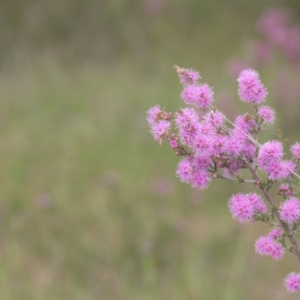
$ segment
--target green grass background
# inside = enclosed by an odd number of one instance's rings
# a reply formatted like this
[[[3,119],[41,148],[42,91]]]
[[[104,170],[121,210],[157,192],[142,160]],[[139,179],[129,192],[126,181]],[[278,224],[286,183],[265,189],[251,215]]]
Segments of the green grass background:
[[[254,253],[254,240],[268,230],[264,224],[238,224],[232,220],[227,210],[228,197],[241,188],[230,182],[214,181],[207,191],[197,191],[179,182],[174,173],[178,159],[166,145],[159,146],[150,136],[145,119],[148,108],[159,103],[169,111],[176,110],[181,104],[179,83],[172,65],[197,68],[204,80],[214,87],[217,105],[224,89],[231,91],[235,108],[244,110],[236,95],[236,82],[226,74],[226,61],[236,54],[242,55],[249,40],[255,37],[254,22],[270,2],[229,1],[228,3],[198,1],[168,1],[165,9],[157,16],[142,15],[137,2],[132,1],[88,2],[85,14],[79,15],[82,26],[87,16],[98,16],[100,22],[92,34],[89,27],[79,26],[73,14],[64,22],[58,23],[58,34],[41,26],[45,38],[36,39],[28,19],[14,26],[10,25],[12,36],[18,27],[21,37],[2,51],[0,85],[0,299],[71,299],[138,300],[187,299],[191,300],[210,299],[241,300],[268,299],[276,300],[299,299],[286,293],[282,283],[287,272],[299,270],[295,257],[287,253],[283,261],[275,263]],[[275,61],[263,78],[267,86],[277,65]],[[64,1],[65,13],[71,10],[82,2]],[[291,128],[286,137],[297,139],[297,130]],[[277,130],[274,126],[266,136],[274,138]],[[17,6],[7,4],[6,10],[12,13]],[[54,5],[63,21],[67,15]],[[24,11],[35,12],[32,7],[23,7]],[[285,124],[279,115],[278,124]],[[49,48],[47,37],[53,42]],[[41,16],[38,24],[44,24]]]

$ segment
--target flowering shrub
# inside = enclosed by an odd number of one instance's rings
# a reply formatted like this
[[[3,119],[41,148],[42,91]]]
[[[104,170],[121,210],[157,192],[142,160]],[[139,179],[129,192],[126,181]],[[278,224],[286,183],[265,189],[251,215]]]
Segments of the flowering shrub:
[[[197,189],[206,189],[212,180],[218,178],[251,184],[260,191],[261,195],[257,193],[237,193],[230,198],[228,204],[229,211],[234,219],[240,222],[261,221],[270,225],[271,229],[267,235],[259,237],[255,243],[255,250],[259,255],[268,256],[277,261],[283,257],[285,250],[292,252],[300,261],[300,249],[298,245],[300,218],[300,202],[295,191],[295,184],[297,175],[296,170],[300,163],[300,143],[295,143],[291,148],[292,160],[284,160],[284,140],[271,140],[261,145],[258,141],[259,134],[269,124],[273,123],[275,118],[275,110],[263,104],[267,95],[267,91],[260,79],[259,75],[256,71],[249,69],[243,70],[239,75],[237,80],[239,86],[238,93],[241,100],[254,108],[254,114],[247,113],[240,115],[232,122],[220,111],[213,107],[213,90],[207,83],[199,83],[200,77],[199,73],[193,70],[175,67],[183,88],[181,97],[186,105],[175,113],[166,112],[158,105],[149,109],[147,118],[153,138],[160,143],[164,140],[168,141],[171,148],[177,156],[181,157],[177,167],[176,174],[182,182],[186,183]],[[300,292],[300,274],[292,273],[285,278],[285,286],[289,292],[295,293]],[[279,203],[271,197],[270,190],[276,181],[281,183],[278,189],[278,194],[282,199]],[[244,178],[240,172],[245,169],[250,170],[250,178]]]

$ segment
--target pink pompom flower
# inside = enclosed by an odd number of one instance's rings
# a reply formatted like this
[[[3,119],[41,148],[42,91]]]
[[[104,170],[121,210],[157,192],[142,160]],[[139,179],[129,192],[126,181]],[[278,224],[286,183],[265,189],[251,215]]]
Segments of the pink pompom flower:
[[[269,232],[268,237],[275,239],[277,239],[281,237],[283,233],[283,231],[279,228],[274,228]]]
[[[232,137],[228,137],[226,140],[223,149],[224,147],[224,152],[228,154],[233,156],[234,157],[238,157],[241,153],[244,147],[244,143],[237,139],[233,136]]]
[[[208,122],[205,121],[200,123],[200,133],[206,135],[210,136],[214,136],[216,133],[216,128],[209,122]]]
[[[239,84],[240,88],[247,88],[258,84],[259,82],[260,84],[260,80],[258,72],[252,69],[246,69],[242,71],[241,71],[239,75],[237,80]]]
[[[275,117],[275,112],[271,107],[267,106],[261,106],[258,110],[258,115],[263,121],[263,122],[271,124],[274,123]]]
[[[151,126],[155,123],[160,119],[160,115],[164,112],[163,111],[158,104],[155,106],[154,106],[147,111],[147,120],[149,125]]]
[[[162,142],[162,140],[166,137],[169,132],[171,125],[171,123],[167,121],[163,120],[161,120],[156,123],[154,123],[151,127],[151,132],[155,140],[159,141],[157,142]]]
[[[191,162],[189,158],[188,157],[184,157],[179,163],[176,172],[176,174],[182,182],[186,183],[190,183],[193,176],[193,167]]]
[[[211,154],[212,150],[213,150],[212,143],[212,138],[206,135],[200,134],[198,134],[194,139],[192,147],[196,154]]]
[[[263,200],[261,196],[255,193],[248,193],[250,194],[246,194],[246,195],[252,204],[256,213],[260,213],[263,214],[267,212],[267,207]]]
[[[291,272],[285,279],[284,284],[288,292],[293,293],[299,293],[300,291],[300,275],[299,273]]]
[[[200,170],[198,169],[208,170],[209,167],[211,163],[211,159],[209,154],[204,154],[202,153],[198,155],[193,156],[192,163],[195,169]]]
[[[175,68],[177,71],[179,77],[180,83],[184,85],[188,85],[197,83],[197,82],[201,77],[198,71],[197,71],[193,69],[186,69],[180,68],[176,66]]]
[[[267,236],[261,236],[256,240],[255,245],[255,252],[263,256],[269,256],[275,260],[277,260],[281,259],[284,253],[284,249],[283,246],[271,237]]]
[[[239,95],[242,101],[246,102],[247,103],[251,103],[256,105],[262,103],[265,99],[267,95],[267,91],[261,82],[260,83],[259,75],[257,72],[251,69],[246,69],[241,72],[238,78],[239,88]]]
[[[213,92],[207,83],[200,85],[189,85],[185,86],[181,94],[181,98],[185,101],[186,104],[190,105],[194,105],[200,109],[207,109],[212,104],[213,100]]]
[[[196,102],[197,107],[200,109],[207,109],[212,103],[214,99],[213,98],[213,92],[211,88],[208,84],[207,85],[206,83],[199,86],[199,96]]]
[[[260,169],[265,170],[271,165],[278,162],[282,159],[283,155],[283,148],[282,144],[278,141],[269,141],[271,142],[267,142],[261,146],[258,155],[258,165]]]
[[[248,139],[248,136],[251,130],[255,129],[257,126],[255,119],[248,114],[244,114],[236,117],[234,124],[233,134],[237,140],[244,141]]]
[[[200,125],[198,116],[196,112],[193,108],[185,108],[180,111],[180,112],[175,114],[175,124],[178,129],[179,135],[180,140],[182,144],[189,146],[191,146],[195,138],[198,134],[200,129]]]
[[[298,142],[294,144],[293,144],[290,150],[291,150],[291,152],[296,159],[300,159],[300,143]]]
[[[255,212],[254,207],[251,202],[248,196],[244,194],[240,193],[236,194],[231,197],[228,204],[229,210],[232,215],[232,217],[240,222],[244,222],[252,220]]]
[[[197,85],[188,85],[186,86],[185,86],[181,94],[181,98],[185,101],[186,104],[191,105],[195,105],[199,96],[199,86]]]
[[[225,118],[224,114],[217,110],[213,111],[211,111],[206,114],[203,118],[207,123],[216,128],[221,128],[224,123]]]
[[[265,170],[268,174],[268,178],[271,180],[275,181],[276,180],[280,180],[287,179],[292,173],[295,169],[296,167],[294,163],[292,161],[286,160],[287,161],[274,162],[265,168]]]
[[[211,180],[211,177],[208,171],[201,169],[200,169],[195,172],[194,173],[193,178],[192,176],[191,183],[192,187],[203,190],[207,188]]]
[[[291,197],[282,203],[281,204],[279,208],[279,215],[281,220],[289,224],[292,224],[296,222],[300,219],[300,201],[299,199],[295,197]]]

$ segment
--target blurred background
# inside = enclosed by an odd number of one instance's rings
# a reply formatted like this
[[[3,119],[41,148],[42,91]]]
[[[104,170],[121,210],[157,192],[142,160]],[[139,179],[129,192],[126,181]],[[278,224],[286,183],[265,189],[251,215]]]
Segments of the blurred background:
[[[216,105],[227,112],[231,118],[248,107],[238,101],[236,77],[241,68],[251,67],[260,71],[262,79],[269,91],[268,104],[278,109],[277,122],[265,135],[265,139],[276,138],[276,128],[281,128],[290,143],[299,140],[300,56],[300,6],[297,0],[276,1],[158,0],[59,0],[0,1],[0,4],[0,228],[0,299],[114,300],[207,299],[244,300],[263,299],[299,299],[285,292],[282,282],[287,273],[299,270],[296,259],[287,252],[283,261],[275,263],[254,253],[254,240],[269,230],[265,224],[247,224],[242,226],[233,221],[227,209],[227,202],[231,194],[242,188],[230,182],[214,181],[207,191],[197,191],[179,182],[174,173],[178,159],[166,144],[160,146],[151,138],[146,121],[146,110],[158,103],[168,111],[174,111],[182,104],[180,98],[181,87],[172,65],[199,70],[203,80],[214,87]]]

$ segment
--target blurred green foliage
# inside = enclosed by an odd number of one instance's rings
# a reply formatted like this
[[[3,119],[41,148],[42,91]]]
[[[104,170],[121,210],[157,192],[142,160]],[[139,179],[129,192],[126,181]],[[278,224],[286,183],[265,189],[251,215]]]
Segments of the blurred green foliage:
[[[1,27],[0,38],[1,42],[0,55],[2,64],[15,55],[23,52],[33,58],[42,54],[58,56],[64,60],[73,61],[87,60],[100,63],[114,62],[118,58],[129,55],[142,60],[151,60],[156,53],[163,49],[174,52],[168,44],[178,47],[179,43],[185,45],[184,49],[193,48],[193,40],[201,37],[204,31],[217,29],[221,32],[213,36],[217,40],[228,39],[235,32],[240,32],[239,28],[244,27],[243,23],[254,19],[266,6],[286,3],[280,0],[250,1],[233,0],[224,2],[216,0],[207,1],[203,0],[199,1],[191,0],[186,1],[172,0],[116,0],[106,1],[86,0],[56,0],[52,1],[42,0],[26,0],[0,1],[0,23]],[[224,26],[232,30],[222,32]],[[203,39],[200,43],[207,43]]]
[[[77,0],[45,1],[25,1],[0,1],[1,42],[0,113],[0,191],[0,299],[75,299],[103,299],[107,300],[158,299],[223,299],[227,300],[254,299],[297,299],[286,294],[281,283],[285,274],[293,268],[293,256],[286,255],[285,261],[276,264],[255,254],[253,248],[255,238],[267,230],[261,223],[241,227],[232,221],[227,211],[227,200],[237,188],[234,184],[220,181],[214,182],[208,191],[200,192],[182,184],[175,178],[174,171],[177,160],[166,145],[159,146],[150,136],[145,119],[146,110],[158,102],[168,110],[177,109],[180,104],[178,79],[172,67],[175,64],[199,69],[204,80],[213,86],[218,100],[221,89],[229,86],[234,92],[237,86],[226,74],[225,66],[228,58],[241,51],[254,31],[253,24],[264,9],[275,1],[169,1],[83,1]]]

